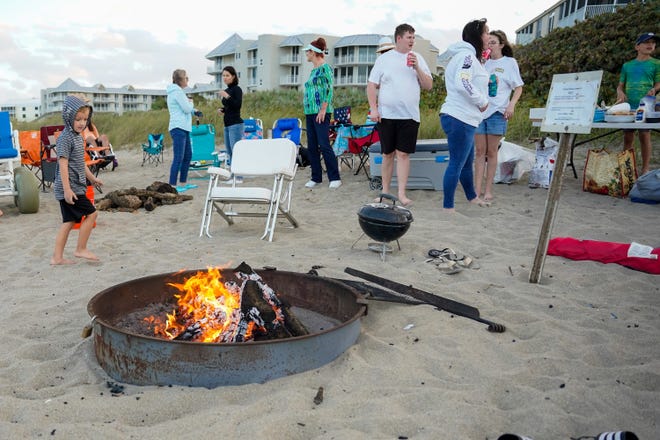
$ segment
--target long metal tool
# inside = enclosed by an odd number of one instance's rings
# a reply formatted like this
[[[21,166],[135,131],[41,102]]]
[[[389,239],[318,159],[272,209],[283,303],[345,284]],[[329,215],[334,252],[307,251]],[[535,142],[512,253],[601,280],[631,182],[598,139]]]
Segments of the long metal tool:
[[[406,285],[355,269],[348,267],[343,272],[366,280],[382,286],[399,293],[419,300],[456,315],[465,317],[488,325],[488,331],[497,333],[501,333],[505,331],[505,326],[485,319],[480,317],[480,313],[477,308],[446,298],[418,289],[410,285]]]

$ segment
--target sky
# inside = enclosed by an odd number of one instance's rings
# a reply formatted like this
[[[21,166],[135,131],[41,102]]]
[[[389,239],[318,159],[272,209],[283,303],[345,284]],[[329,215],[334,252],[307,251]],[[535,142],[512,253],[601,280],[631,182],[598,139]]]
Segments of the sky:
[[[0,14],[0,103],[40,97],[40,90],[57,87],[69,77],[82,86],[101,84],[107,87],[122,87],[130,84],[136,88],[163,89],[170,83],[172,70],[179,68],[187,69],[191,84],[211,83],[212,77],[205,72],[212,63],[204,57],[234,33],[245,39],[253,39],[262,34],[294,35],[304,33],[341,36],[372,33],[391,35],[398,24],[409,23],[415,28],[417,35],[429,40],[442,52],[452,43],[460,40],[463,26],[471,20],[486,17],[490,28],[504,30],[510,41],[515,42],[515,31],[556,3],[556,0],[471,0],[465,3],[424,0],[334,0],[319,2],[297,0],[255,1],[245,4],[235,1],[156,2],[152,0],[16,0],[9,2],[4,0]]]

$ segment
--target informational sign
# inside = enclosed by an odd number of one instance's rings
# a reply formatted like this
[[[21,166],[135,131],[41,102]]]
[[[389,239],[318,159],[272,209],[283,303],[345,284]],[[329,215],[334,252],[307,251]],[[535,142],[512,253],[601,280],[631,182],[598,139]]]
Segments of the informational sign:
[[[545,114],[541,127],[541,132],[558,133],[567,133],[586,134],[590,133],[603,72],[597,71],[554,75],[548,97]]]

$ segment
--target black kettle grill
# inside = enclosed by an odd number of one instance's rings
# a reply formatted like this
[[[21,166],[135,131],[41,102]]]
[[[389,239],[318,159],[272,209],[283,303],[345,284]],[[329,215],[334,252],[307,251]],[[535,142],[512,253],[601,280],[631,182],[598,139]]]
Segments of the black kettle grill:
[[[381,193],[379,202],[369,203],[361,207],[358,211],[359,224],[364,234],[379,243],[373,243],[369,245],[369,249],[380,252],[383,260],[386,252],[391,252],[391,247],[386,244],[395,240],[400,251],[401,248],[398,239],[408,231],[413,220],[412,212],[404,206],[396,206],[397,198],[389,194]],[[383,198],[392,201],[392,204],[384,202]],[[361,236],[353,245],[363,237]]]

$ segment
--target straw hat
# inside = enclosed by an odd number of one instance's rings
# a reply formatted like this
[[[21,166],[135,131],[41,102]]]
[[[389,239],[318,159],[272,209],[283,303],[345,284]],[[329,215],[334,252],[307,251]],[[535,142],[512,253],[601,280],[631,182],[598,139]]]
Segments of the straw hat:
[[[380,38],[376,52],[380,54],[395,48],[395,46],[392,42],[391,38],[386,36]]]

